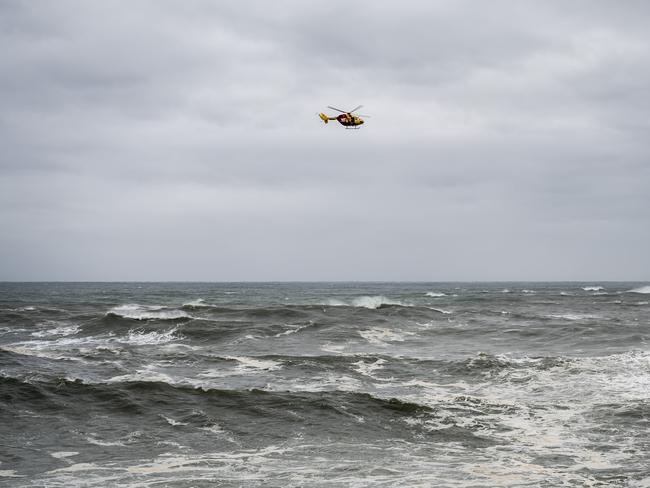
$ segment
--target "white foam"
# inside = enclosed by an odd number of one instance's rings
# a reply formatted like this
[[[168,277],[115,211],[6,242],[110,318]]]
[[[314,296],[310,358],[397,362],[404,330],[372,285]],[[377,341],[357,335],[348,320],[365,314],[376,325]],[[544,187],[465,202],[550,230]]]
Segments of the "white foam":
[[[367,363],[362,360],[352,364],[355,368],[354,369],[361,374],[367,376],[373,377],[372,372],[383,369],[383,365],[386,361],[383,359],[377,359],[376,361],[371,363]]]
[[[143,382],[156,382],[165,383],[171,385],[176,385],[181,384],[170,376],[155,370],[153,366],[148,366],[138,370],[136,372],[123,375],[116,376],[106,380],[106,383],[117,383],[134,382],[138,381]]]
[[[650,285],[646,285],[638,288],[633,289],[628,291],[629,293],[648,294],[650,294]]]
[[[245,372],[252,370],[263,370],[270,371],[280,369],[282,366],[280,362],[278,361],[241,356],[226,356],[226,359],[236,360],[240,363],[239,370]]]
[[[570,313],[564,314],[551,314],[546,317],[557,319],[561,319],[573,321],[583,320],[596,319],[600,319],[603,317],[598,315],[592,314]]]
[[[76,357],[54,352],[48,352],[37,346],[34,343],[39,341],[34,341],[32,342],[20,343],[13,345],[2,346],[1,349],[18,354],[28,356],[39,357],[47,359],[78,361],[83,361],[83,358]]]
[[[446,294],[441,292],[427,292],[426,291],[425,296],[432,297],[441,297],[446,296]]]
[[[171,320],[183,318],[192,318],[192,316],[181,310],[171,309],[167,309],[161,306],[147,306],[136,304],[126,304],[110,309],[108,313],[126,318],[137,320],[146,320],[150,319],[167,320]]]
[[[599,291],[604,290],[604,287],[600,286],[586,286],[581,288],[585,291]]]
[[[182,337],[178,332],[178,326],[168,331],[161,333],[153,331],[151,332],[145,332],[141,330],[134,329],[129,331],[127,335],[126,342],[133,345],[158,345],[167,343],[175,340],[182,339]]]
[[[183,304],[184,307],[198,308],[209,307],[212,305],[205,303],[205,301],[204,300],[199,298],[199,299],[194,300]]]
[[[339,344],[327,343],[320,347],[321,351],[337,354],[343,354],[343,352],[347,347],[347,346],[343,344]]]
[[[405,335],[416,335],[412,332],[402,331],[401,333],[391,329],[376,327],[372,327],[374,328],[358,331],[358,334],[372,344],[387,346],[386,342],[401,342],[405,341]]]
[[[160,414],[161,419],[162,418],[170,424],[170,425],[175,426],[179,426],[188,425],[187,423],[183,422],[177,421],[164,415]]]
[[[94,437],[89,436],[84,439],[88,442],[88,443],[104,447],[120,446],[124,446],[126,445],[122,442],[118,441],[102,441],[94,438]]]
[[[59,459],[64,458],[75,456],[79,454],[79,452],[69,451],[59,451],[61,452],[56,452],[50,453],[51,456]]]
[[[365,391],[363,384],[359,379],[344,374],[334,373],[330,373],[323,375],[317,375],[307,378],[286,380],[278,379],[268,384],[264,388],[265,391],[273,391],[312,392],[335,391],[357,392]]]
[[[199,429],[216,435],[232,443],[237,443],[233,435],[227,431],[220,425],[217,423],[212,424],[206,427],[202,427]]]
[[[361,296],[355,298],[348,302],[336,299],[332,299],[328,300],[327,305],[332,306],[349,306],[361,308],[376,309],[384,305],[412,306],[412,305],[396,300],[390,299],[384,296]]]
[[[0,477],[23,477],[25,476],[21,475],[16,474],[14,470],[0,470]]]
[[[431,307],[427,307],[428,309],[444,314],[450,314],[453,312],[448,310],[437,308]]]
[[[51,336],[64,336],[73,335],[79,332],[80,329],[78,325],[71,325],[59,322],[53,321],[47,321],[40,325],[49,326],[53,326],[55,327],[44,330],[33,332],[31,334],[32,336],[41,338]]]
[[[291,328],[285,331],[275,334],[274,337],[279,337],[293,334],[312,325],[311,322],[310,324],[302,325],[292,325],[286,324]]]

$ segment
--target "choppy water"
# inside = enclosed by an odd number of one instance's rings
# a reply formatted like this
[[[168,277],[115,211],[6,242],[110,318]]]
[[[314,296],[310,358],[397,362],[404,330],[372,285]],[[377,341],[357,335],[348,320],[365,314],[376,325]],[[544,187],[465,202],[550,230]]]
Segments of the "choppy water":
[[[644,283],[564,283],[200,284],[172,283],[112,284],[0,284],[0,486],[192,486],[349,487],[650,486],[650,286]]]

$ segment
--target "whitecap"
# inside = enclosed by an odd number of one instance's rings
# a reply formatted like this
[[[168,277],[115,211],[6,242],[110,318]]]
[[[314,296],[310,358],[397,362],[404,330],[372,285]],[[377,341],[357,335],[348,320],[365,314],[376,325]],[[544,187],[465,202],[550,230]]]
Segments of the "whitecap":
[[[180,384],[170,376],[159,372],[153,371],[152,368],[145,368],[129,374],[121,375],[110,378],[105,382],[109,384],[114,383],[141,382],[154,382],[165,383],[174,386]]]
[[[111,314],[126,318],[137,320],[157,319],[160,320],[172,320],[184,318],[192,318],[192,316],[183,311],[174,309],[167,309],[162,306],[147,306],[136,304],[128,304],[115,307],[109,310],[107,314]]]
[[[88,442],[88,443],[104,447],[120,446],[124,446],[126,445],[122,442],[118,441],[103,441],[90,436],[89,436],[84,439]]]
[[[603,317],[598,315],[592,314],[570,313],[564,314],[551,314],[547,316],[548,318],[561,319],[574,321],[583,320],[596,319],[600,319]]]
[[[58,452],[54,452],[50,453],[51,456],[59,459],[64,458],[75,456],[79,454],[79,452],[71,451],[62,451]]]
[[[203,299],[200,298],[183,304],[183,307],[194,308],[198,308],[211,307],[211,305],[206,303]]]
[[[161,333],[153,331],[151,332],[147,332],[137,329],[130,330],[126,338],[126,342],[133,345],[157,345],[166,343],[183,338],[178,332],[178,328],[176,327],[168,331]]]
[[[386,328],[374,327],[373,328],[360,331],[358,331],[358,334],[372,344],[387,346],[386,342],[401,342],[405,341],[405,335],[415,335],[415,333],[403,331],[399,333],[394,330]]]
[[[8,351],[19,355],[38,357],[48,359],[78,361],[83,361],[83,359],[78,357],[68,356],[60,353],[44,351],[42,347],[33,347],[37,341],[32,342],[20,343],[0,347],[0,350]]]
[[[336,299],[331,299],[327,301],[327,306],[349,306],[361,308],[376,309],[386,305],[408,306],[412,306],[412,305],[396,300],[392,300],[384,296],[362,296],[354,298],[349,302]]]
[[[74,335],[80,331],[79,325],[68,325],[64,323],[53,321],[49,321],[40,325],[49,326],[55,326],[49,329],[33,332],[31,334],[32,336],[41,338],[51,336],[65,336]]]
[[[446,294],[441,292],[427,292],[426,291],[425,296],[432,297],[441,297],[446,296]]]
[[[293,325],[287,324],[288,327],[292,327],[287,330],[278,333],[273,336],[276,337],[276,338],[293,334],[312,325],[310,322],[309,324],[301,325]]]
[[[224,358],[228,359],[235,360],[240,363],[239,368],[239,372],[248,372],[252,370],[264,370],[269,371],[276,370],[281,368],[281,363],[278,361],[263,359],[241,356],[227,356]]]
[[[320,347],[321,350],[325,352],[337,354],[343,354],[343,352],[346,348],[347,346],[343,344],[334,344],[330,342],[325,344]]]
[[[648,294],[650,294],[650,285],[646,285],[646,286],[639,287],[631,290],[628,290],[629,293]]]
[[[581,288],[583,289],[581,290],[588,291],[599,291],[604,290],[604,287],[600,286],[586,286]]]
[[[428,309],[444,314],[450,314],[453,312],[448,310],[437,308],[431,307],[427,307]]]
[[[19,477],[23,477],[25,476],[16,474],[15,470],[0,470],[0,477],[12,477],[16,478]]]
[[[162,418],[170,424],[170,425],[175,426],[181,426],[188,425],[187,423],[183,422],[177,421],[164,415],[160,414],[161,419]]]
[[[383,369],[383,365],[386,361],[380,358],[374,362],[370,363],[370,362],[366,363],[365,361],[361,360],[355,363],[352,363],[352,365],[356,371],[363,375],[373,377],[372,372]]]
[[[225,430],[222,426],[217,423],[215,423],[208,426],[199,428],[201,430],[215,434],[219,436],[232,443],[236,443],[236,442],[232,434]]]

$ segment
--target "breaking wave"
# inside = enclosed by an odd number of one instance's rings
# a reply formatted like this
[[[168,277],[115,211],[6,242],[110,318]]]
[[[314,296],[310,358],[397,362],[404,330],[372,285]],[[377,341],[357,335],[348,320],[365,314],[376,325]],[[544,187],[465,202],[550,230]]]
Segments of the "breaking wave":
[[[630,293],[646,294],[650,294],[650,285],[646,285],[646,286],[639,287],[628,291]]]
[[[581,288],[585,291],[600,291],[604,290],[604,287],[600,286],[586,286]]]
[[[376,309],[393,306],[410,307],[411,305],[397,300],[393,300],[383,296],[361,296],[348,301],[339,300],[333,299],[328,301],[326,305],[333,306],[342,306],[372,309]]]
[[[110,309],[106,314],[134,320],[169,320],[190,319],[194,317],[181,310],[173,309],[167,309],[166,307],[158,306],[148,306],[136,304],[126,304]]]

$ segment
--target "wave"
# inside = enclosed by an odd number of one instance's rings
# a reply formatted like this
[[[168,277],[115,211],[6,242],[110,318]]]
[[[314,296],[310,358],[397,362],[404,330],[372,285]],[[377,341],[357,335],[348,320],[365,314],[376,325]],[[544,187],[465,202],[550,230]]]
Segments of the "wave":
[[[73,335],[77,334],[80,330],[80,325],[72,325],[65,323],[54,321],[48,321],[41,324],[41,325],[46,326],[52,327],[44,330],[32,332],[30,336],[41,338],[45,337],[58,336],[66,336]]]
[[[225,359],[229,359],[237,361],[240,365],[240,370],[262,370],[269,371],[276,370],[281,368],[281,363],[278,361],[267,359],[263,359],[250,357],[240,356],[226,356]]]
[[[134,329],[129,331],[126,337],[126,341],[128,344],[141,346],[142,345],[158,345],[167,343],[176,340],[183,339],[183,337],[180,333],[178,327],[176,327],[168,331],[162,333],[154,331],[147,332],[140,329]]]
[[[438,308],[430,307],[425,307],[428,308],[430,310],[432,310],[440,313],[445,315],[452,314],[452,311],[447,310]]]
[[[203,299],[200,298],[183,304],[182,307],[183,308],[195,309],[196,308],[208,308],[213,306],[211,305],[206,303]]]
[[[446,294],[441,292],[427,292],[426,291],[425,296],[437,298],[437,297],[441,297],[446,296]]]
[[[604,287],[600,286],[586,286],[581,288],[583,289],[581,290],[588,291],[600,291],[604,290]]]
[[[387,328],[373,327],[369,329],[358,331],[359,335],[370,343],[375,345],[388,346],[387,342],[404,342],[406,336],[416,334],[412,332],[402,331],[397,331]]]
[[[547,315],[548,318],[575,321],[584,320],[588,320],[601,319],[604,317],[597,315],[593,314],[575,313],[568,313],[564,314],[553,314]]]
[[[136,304],[125,304],[111,309],[107,312],[107,316],[114,316],[136,320],[168,320],[191,319],[194,317],[181,310],[173,309],[168,309],[162,306],[148,306]]]
[[[650,285],[645,285],[647,286],[643,286],[630,290],[628,290],[628,293],[648,294],[650,294]]]
[[[412,307],[412,305],[397,300],[393,300],[383,296],[361,296],[348,301],[339,300],[333,299],[328,301],[326,305],[331,306],[352,307],[372,309],[377,309],[395,306],[406,307]]]
[[[287,408],[315,407],[315,412],[325,407],[336,408],[336,404],[341,400],[396,412],[411,413],[429,412],[433,410],[429,406],[394,398],[383,398],[374,396],[368,393],[335,391],[331,392],[290,392],[269,391],[257,389],[230,390],[200,387],[184,384],[171,384],[165,381],[147,381],[137,380],[129,381],[87,382],[79,379],[61,378],[53,378],[47,381],[29,381],[0,375],[0,384],[7,393],[7,397],[18,402],[26,402],[34,404],[34,408],[43,407],[42,401],[49,397],[53,399],[59,398],[67,405],[70,397],[94,399],[110,409],[141,410],[135,406],[150,403],[157,408],[160,404],[158,399],[164,398],[166,403],[175,399],[184,404],[183,397],[205,398],[214,404],[213,399],[220,398],[219,405],[228,405],[237,409],[252,408],[256,411],[262,405],[278,408],[283,412]],[[78,408],[83,409],[88,407],[78,404]]]

